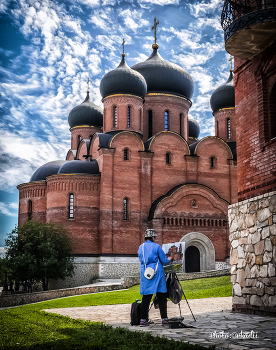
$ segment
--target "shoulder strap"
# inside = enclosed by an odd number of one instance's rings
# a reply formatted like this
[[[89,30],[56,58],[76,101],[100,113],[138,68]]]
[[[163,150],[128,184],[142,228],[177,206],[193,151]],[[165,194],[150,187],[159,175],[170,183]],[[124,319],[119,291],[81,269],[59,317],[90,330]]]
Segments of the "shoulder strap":
[[[144,244],[145,244],[144,242],[142,246],[143,255],[144,263],[146,269],[146,265],[144,253]]]
[[[144,242],[142,246],[143,256],[145,268],[147,268],[146,265],[144,253],[144,244],[145,244]],[[158,266],[159,262],[159,258],[158,256],[158,261],[155,269],[155,273],[156,273]]]

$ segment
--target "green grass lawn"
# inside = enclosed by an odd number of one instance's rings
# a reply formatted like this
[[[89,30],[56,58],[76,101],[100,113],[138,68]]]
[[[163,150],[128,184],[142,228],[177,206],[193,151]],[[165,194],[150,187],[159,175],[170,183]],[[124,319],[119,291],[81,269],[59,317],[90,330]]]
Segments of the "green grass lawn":
[[[135,286],[123,291],[119,291],[85,295],[58,299],[4,310],[0,310],[0,349],[19,349],[23,350],[38,349],[51,349],[64,350],[75,349],[82,350],[88,349],[99,350],[103,349],[110,350],[120,349],[125,350],[144,349],[148,350],[193,349],[205,349],[200,346],[195,346],[159,337],[154,337],[146,333],[138,332],[132,332],[122,328],[114,329],[107,325],[85,321],[71,319],[68,317],[45,313],[42,309],[113,304],[131,303],[136,299],[141,298],[139,291],[139,286]],[[231,284],[229,276],[204,279],[181,282],[187,299],[226,296],[231,296]]]

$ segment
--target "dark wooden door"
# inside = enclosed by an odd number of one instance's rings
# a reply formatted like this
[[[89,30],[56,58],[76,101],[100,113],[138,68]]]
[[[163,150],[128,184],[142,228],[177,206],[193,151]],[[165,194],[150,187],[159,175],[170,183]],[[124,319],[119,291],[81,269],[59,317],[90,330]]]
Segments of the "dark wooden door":
[[[200,253],[198,248],[194,246],[189,246],[185,251],[185,268],[186,272],[200,272]]]

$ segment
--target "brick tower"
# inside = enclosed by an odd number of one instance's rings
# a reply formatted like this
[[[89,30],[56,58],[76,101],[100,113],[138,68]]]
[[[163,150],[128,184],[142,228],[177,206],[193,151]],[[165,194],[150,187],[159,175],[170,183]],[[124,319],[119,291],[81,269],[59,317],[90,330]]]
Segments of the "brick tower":
[[[276,314],[276,194],[276,63],[276,0],[270,0],[257,1],[252,0],[225,0],[222,16],[222,26],[225,32],[225,48],[235,59],[234,81],[235,91],[235,109],[237,148],[238,184],[238,203],[229,206],[229,216],[231,251],[231,266],[233,289],[233,309],[244,312]]]

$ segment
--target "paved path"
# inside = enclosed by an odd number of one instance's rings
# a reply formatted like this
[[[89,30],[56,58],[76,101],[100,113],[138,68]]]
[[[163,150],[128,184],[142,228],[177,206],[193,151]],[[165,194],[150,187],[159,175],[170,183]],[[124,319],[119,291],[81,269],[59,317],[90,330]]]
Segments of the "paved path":
[[[150,332],[154,335],[165,336],[168,338],[207,346],[216,345],[218,349],[232,349],[239,350],[254,349],[258,350],[271,349],[276,349],[276,317],[266,317],[236,313],[231,313],[232,297],[224,297],[220,298],[196,299],[188,301],[193,313],[197,319],[195,323],[185,300],[181,302],[182,317],[184,315],[184,323],[188,326],[192,326],[196,328],[171,329],[161,325],[159,310],[151,309],[150,313],[150,317],[155,323],[148,327],[130,326],[130,304],[67,308],[59,309],[50,309],[45,311],[59,314],[69,316],[76,319],[82,319],[91,321],[104,322],[115,327],[124,327],[134,331]],[[178,306],[168,301],[168,317],[179,317],[179,311]],[[240,338],[247,336],[251,336],[248,338]]]

